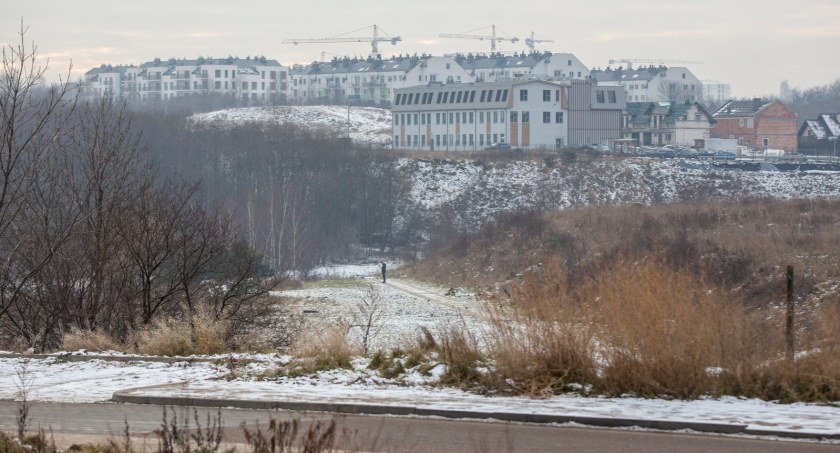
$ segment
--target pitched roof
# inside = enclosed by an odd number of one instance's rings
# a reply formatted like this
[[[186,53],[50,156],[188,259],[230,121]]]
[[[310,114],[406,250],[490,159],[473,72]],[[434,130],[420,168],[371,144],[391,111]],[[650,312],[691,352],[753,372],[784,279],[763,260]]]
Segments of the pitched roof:
[[[712,125],[716,122],[713,118],[703,106],[697,102],[689,103],[680,102],[676,103],[668,102],[632,102],[627,104],[626,110],[630,118],[630,122],[634,124],[649,124],[652,115],[657,114],[663,115],[663,119],[666,124],[675,124],[680,118],[684,117],[691,108],[696,106],[699,111],[706,115]]]
[[[778,101],[774,100],[762,100],[757,98],[749,101],[730,101],[726,103],[713,113],[714,118],[740,117],[753,117],[770,105]]]
[[[837,121],[840,119],[840,114],[821,114],[814,120],[806,120],[800,128],[798,135],[803,136],[806,130],[810,130],[815,139],[819,140],[830,139],[840,137],[840,122]]]
[[[608,68],[604,70],[592,70],[590,75],[600,82],[606,82],[610,81],[614,82],[643,81],[650,81],[660,74],[664,73],[669,69],[665,66],[657,67],[652,66],[648,67],[643,67],[635,69],[612,69]]]

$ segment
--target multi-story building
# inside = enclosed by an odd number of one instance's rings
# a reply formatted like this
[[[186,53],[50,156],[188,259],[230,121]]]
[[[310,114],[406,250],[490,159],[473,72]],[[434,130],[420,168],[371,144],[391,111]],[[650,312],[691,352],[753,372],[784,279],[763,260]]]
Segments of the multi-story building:
[[[371,57],[366,59],[336,58],[329,62],[317,62],[304,66],[292,67],[289,101],[301,103],[343,103],[348,102],[390,106],[394,89],[417,84],[439,81],[449,83],[469,82],[469,75],[450,57],[423,56],[393,57],[385,60]]]
[[[673,144],[694,147],[698,140],[710,138],[710,130],[715,122],[710,113],[698,102],[671,103],[667,102],[628,103],[622,119],[622,139],[636,139],[642,145],[655,145],[659,146]]]
[[[455,60],[470,74],[470,81],[477,82],[486,82],[511,79],[528,79],[533,78],[546,80],[581,79],[588,77],[590,73],[589,69],[576,57],[568,53],[535,52],[507,55],[498,53],[486,55],[480,54],[456,55]]]
[[[540,80],[509,80],[493,82],[448,84],[436,82],[396,90],[392,107],[393,123],[393,148],[461,151],[482,149],[498,144],[527,149],[552,149],[589,143],[594,144],[619,137],[620,113],[624,106],[623,93],[620,86],[604,87],[594,85],[589,81],[578,80],[557,82]]]
[[[292,102],[307,103],[333,103],[356,102],[379,105],[391,105],[395,89],[432,82],[455,83],[484,82],[532,79],[555,80],[588,78],[589,71],[573,54],[525,53],[514,55],[493,54],[489,55],[462,55],[435,57],[427,55],[394,57],[385,60],[372,57],[365,59],[336,58],[329,62],[315,62],[305,66],[297,66],[292,69],[289,98]]]
[[[757,98],[750,101],[729,101],[712,114],[716,122],[710,132],[711,138],[737,139],[739,145],[747,146],[753,149],[781,149],[787,151],[797,151],[797,114],[777,100],[764,100]]]
[[[632,69],[624,69],[620,67],[616,69],[594,70],[590,73],[599,83],[604,82],[620,83],[624,88],[627,102],[692,102],[700,100],[703,88],[703,84],[691,71],[684,67],[649,66]]]
[[[592,79],[587,80],[571,80],[567,82],[570,87],[569,120],[569,138],[568,142],[570,146],[591,145],[605,145],[611,149],[613,148],[613,140],[620,138],[620,125],[622,112],[626,107],[625,95],[621,85],[613,83],[597,83]]]
[[[703,89],[701,97],[701,101],[708,106],[711,105],[719,106],[732,98],[731,93],[731,88],[730,84],[718,81],[704,80],[703,82]]]
[[[288,86],[288,69],[275,60],[268,60],[263,57],[229,58],[224,59],[200,58],[194,60],[176,59],[165,60],[158,59],[135,66],[102,66],[89,71],[84,75],[83,92],[90,96],[113,96],[131,101],[147,102],[173,99],[186,96],[215,94],[224,95],[240,100],[259,102],[275,102],[285,99]]]

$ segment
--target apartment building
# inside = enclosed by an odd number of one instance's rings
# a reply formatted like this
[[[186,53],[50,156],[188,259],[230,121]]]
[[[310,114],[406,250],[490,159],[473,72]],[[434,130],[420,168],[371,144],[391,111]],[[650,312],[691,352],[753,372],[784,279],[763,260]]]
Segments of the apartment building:
[[[619,138],[620,112],[625,107],[621,86],[602,87],[593,85],[591,81],[509,80],[505,81],[456,84],[431,83],[396,90],[393,106],[393,148],[457,151],[479,150],[499,144],[526,149],[552,149],[589,143],[600,143],[604,140]]]
[[[135,102],[147,102],[164,101],[181,97],[197,95],[225,95],[238,100],[258,102],[275,102],[285,100],[288,88],[289,70],[278,62],[261,57],[234,58],[230,57],[222,59],[213,58],[154,60],[139,65],[117,66],[103,65],[84,74],[83,93],[91,97],[112,96]]]
[[[594,70],[590,74],[600,83],[608,82],[617,83],[624,87],[627,102],[692,102],[701,100],[703,84],[689,69],[682,67],[649,66],[632,69],[624,69],[620,67],[616,69]]]

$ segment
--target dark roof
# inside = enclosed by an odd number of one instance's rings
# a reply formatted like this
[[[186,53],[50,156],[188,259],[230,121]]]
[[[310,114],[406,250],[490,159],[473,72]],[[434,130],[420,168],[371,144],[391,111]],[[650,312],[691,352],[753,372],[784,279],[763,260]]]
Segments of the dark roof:
[[[590,75],[600,82],[624,82],[637,80],[642,81],[650,81],[661,73],[664,73],[668,68],[664,66],[657,67],[652,66],[648,67],[642,67],[635,69],[614,69],[608,68],[604,70],[591,70]]]
[[[706,109],[698,102],[689,103],[681,102],[674,103],[670,102],[632,102],[627,104],[626,111],[630,118],[630,122],[634,124],[649,124],[652,115],[657,114],[664,115],[664,120],[666,124],[675,124],[678,119],[685,116],[690,109],[695,106],[704,114],[709,118],[711,125],[716,122]]]
[[[819,140],[840,138],[840,113],[834,113],[832,114],[821,114],[814,120],[806,120],[799,129],[798,135],[802,136],[806,130],[811,130],[813,137]]]
[[[729,101],[713,113],[714,118],[741,117],[753,117],[773,103],[778,101],[772,100],[762,100],[757,98],[749,101]]]
[[[87,75],[96,75],[106,73],[125,73],[127,69],[132,68],[136,68],[136,66],[128,65],[129,66],[121,65],[115,66],[103,64],[99,67],[91,69],[84,74]]]
[[[423,63],[432,56],[419,56],[393,57],[389,59],[374,58],[370,57],[366,59],[352,58],[337,58],[327,62],[314,62],[305,66],[295,66],[290,72],[294,75],[324,75],[354,73],[376,72],[380,73],[385,72],[407,72],[416,66]]]

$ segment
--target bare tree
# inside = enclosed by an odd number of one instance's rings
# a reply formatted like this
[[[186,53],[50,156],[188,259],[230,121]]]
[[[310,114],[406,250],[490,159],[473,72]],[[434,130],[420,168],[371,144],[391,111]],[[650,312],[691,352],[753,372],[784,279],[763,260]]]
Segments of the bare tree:
[[[74,214],[56,224],[52,217],[57,193],[55,184],[60,180],[55,157],[63,152],[66,144],[67,122],[75,106],[77,95],[73,86],[65,81],[46,88],[41,85],[48,66],[41,65],[36,45],[26,43],[26,29],[22,22],[18,43],[4,47],[0,64],[0,321],[7,320],[9,312],[21,298],[31,282],[53,258],[61,246],[69,237],[69,229],[74,223]],[[34,241],[31,236],[33,224],[49,226],[49,235]]]
[[[366,356],[369,352],[371,343],[384,326],[385,305],[380,293],[371,284],[365,295],[356,305],[352,313],[351,328],[358,328],[361,336],[360,341],[363,352]]]

